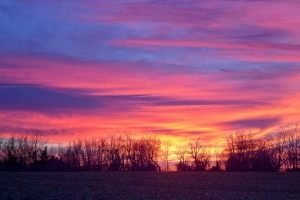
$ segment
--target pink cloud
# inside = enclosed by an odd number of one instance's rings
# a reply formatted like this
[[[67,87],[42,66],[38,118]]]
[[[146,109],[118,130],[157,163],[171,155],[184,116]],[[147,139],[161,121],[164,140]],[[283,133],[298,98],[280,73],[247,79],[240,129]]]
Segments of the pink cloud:
[[[162,73],[162,71],[151,71],[146,73],[131,63],[112,63],[78,62],[62,60],[11,57],[3,58],[0,68],[1,75],[6,84],[12,83],[19,84],[35,84],[41,87],[52,88],[56,90],[60,88],[82,88],[89,95],[121,95],[146,94],[152,97],[164,97],[166,100],[158,98],[159,102],[152,101],[148,102],[142,99],[135,102],[138,107],[123,112],[117,109],[108,110],[113,115],[104,115],[98,110],[91,112],[75,112],[51,114],[25,111],[9,111],[1,112],[0,119],[0,127],[9,127],[38,128],[44,130],[56,141],[63,141],[85,136],[101,136],[107,133],[130,131],[136,133],[147,133],[158,130],[165,130],[165,135],[184,138],[188,135],[193,136],[198,133],[211,140],[219,141],[220,134],[236,128],[231,123],[246,122],[250,119],[278,119],[278,124],[287,120],[294,121],[300,117],[296,112],[300,107],[294,97],[299,95],[297,90],[289,89],[295,82],[289,80],[298,80],[300,72],[292,69],[285,72],[279,69],[272,72],[256,70],[248,71],[222,71],[211,73]],[[276,125],[271,124],[263,130],[259,130],[256,126],[251,127],[251,122],[247,128],[265,132]],[[8,64],[15,66],[7,68]],[[119,101],[118,105],[123,105]],[[233,122],[228,124],[224,122]]]
[[[143,47],[144,45],[155,46],[161,46],[182,47],[186,47],[209,48],[214,48],[235,49],[239,49],[262,50],[275,50],[288,51],[286,52],[292,51],[296,51],[300,50],[300,45],[290,44],[278,44],[274,43],[258,42],[231,43],[229,42],[202,42],[194,41],[172,40],[132,40],[127,40],[111,41],[110,43],[114,45]]]

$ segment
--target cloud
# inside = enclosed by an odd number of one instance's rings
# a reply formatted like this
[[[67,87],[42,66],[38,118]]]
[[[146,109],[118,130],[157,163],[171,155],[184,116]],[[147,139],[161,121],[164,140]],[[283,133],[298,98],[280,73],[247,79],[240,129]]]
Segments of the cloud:
[[[281,118],[279,117],[270,117],[268,118],[258,118],[242,119],[225,122],[221,123],[220,125],[232,128],[234,127],[236,129],[250,129],[258,128],[262,130],[264,130],[268,128],[273,127],[277,125],[281,122]]]
[[[176,57],[174,50],[166,52],[159,50],[148,50],[145,46],[161,45],[195,48],[214,48],[264,50],[294,51],[299,52],[299,42],[290,42],[296,40],[300,30],[294,26],[298,21],[294,3],[278,2],[240,2],[220,1],[208,2],[188,1],[179,3],[167,1],[145,2],[124,2],[118,1],[106,3],[97,2],[89,3],[85,1],[75,1],[71,4],[67,2],[53,2],[47,1],[42,4],[30,1],[25,2],[12,1],[1,4],[4,8],[0,15],[2,20],[0,35],[0,52],[5,53],[14,53],[24,55],[32,55],[75,58],[79,60],[98,61],[116,60],[121,61],[135,61],[148,60],[153,61],[167,57]],[[127,45],[139,42],[143,50],[129,47]],[[282,60],[295,59],[300,56],[294,53],[291,57],[280,58]],[[118,47],[111,45],[113,41],[120,43]],[[290,10],[284,13],[283,10]],[[268,61],[275,57],[270,57]],[[259,6],[259,10],[255,9]]]
[[[68,90],[64,91],[56,91],[31,85],[12,85],[0,84],[0,92],[2,97],[0,100],[0,109],[17,110],[45,111],[53,111],[73,109],[93,109],[102,106],[101,102],[97,101],[97,100],[86,95],[82,95],[78,92],[76,95],[68,94]]]
[[[240,49],[263,50],[267,50],[271,51],[271,50],[294,51],[299,51],[300,49],[300,45],[292,44],[269,43],[263,42],[243,42],[245,43],[230,42],[224,43],[226,42],[212,42],[214,41],[209,42],[205,41],[201,42],[196,41],[164,40],[122,40],[118,41],[112,41],[111,43],[116,45],[133,46],[142,47],[146,45],[161,46],[185,47],[198,48],[212,48],[235,49]]]
[[[247,106],[260,105],[264,105],[268,104],[267,102],[254,100],[237,100],[239,99],[233,100],[228,100],[224,99],[220,100],[200,100],[202,99],[196,100],[189,100],[171,99],[167,101],[160,101],[156,103],[155,104],[155,105],[164,106],[192,106],[199,105],[197,106],[211,105],[209,106],[218,105],[224,105],[222,106],[231,105],[239,105]]]
[[[19,110],[51,113],[60,112],[68,112],[78,110],[87,111],[94,111],[96,110],[101,113],[101,109],[110,114],[121,112],[128,112],[132,109],[139,109],[145,106],[182,106],[223,105],[241,105],[245,106],[254,105],[264,105],[267,103],[262,101],[240,100],[205,100],[199,99],[197,100],[177,99],[169,97],[146,95],[94,95],[88,94],[88,91],[71,89],[53,88],[48,88],[32,85],[16,85],[0,84],[0,93],[2,97],[0,101],[0,110]]]

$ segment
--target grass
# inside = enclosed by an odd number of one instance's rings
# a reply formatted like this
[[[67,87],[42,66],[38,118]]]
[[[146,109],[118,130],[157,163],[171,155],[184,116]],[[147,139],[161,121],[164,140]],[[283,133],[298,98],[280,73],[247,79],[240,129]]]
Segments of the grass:
[[[0,199],[82,199],[86,200],[103,199],[300,199],[300,173],[255,173],[251,172],[247,173],[231,172],[171,172],[167,173],[145,172],[103,172],[105,173],[87,172],[35,173],[20,173],[0,172]]]

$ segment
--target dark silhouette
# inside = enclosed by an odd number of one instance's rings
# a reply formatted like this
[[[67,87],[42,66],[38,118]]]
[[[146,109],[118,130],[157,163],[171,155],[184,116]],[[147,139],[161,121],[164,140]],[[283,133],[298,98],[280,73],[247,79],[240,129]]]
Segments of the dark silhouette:
[[[271,171],[278,172],[285,169],[287,171],[299,171],[300,143],[300,130],[297,123],[292,123],[281,127],[275,132],[268,135],[264,140],[260,139],[254,139],[252,134],[243,132],[239,130],[226,136],[226,143],[225,154],[227,158],[225,162],[225,167],[227,171]]]
[[[205,171],[209,169],[210,151],[210,150],[204,141],[199,137],[192,140],[185,146],[177,147],[175,153],[178,157],[179,161],[179,163],[175,165],[178,172],[179,171]],[[190,164],[185,160],[188,155],[192,160]]]
[[[50,154],[47,149],[45,137],[37,130],[29,130],[24,134],[12,135],[8,138],[1,138],[0,145],[0,170],[5,171],[161,171],[158,161],[161,145],[161,141],[155,137],[143,137],[139,139],[132,139],[128,134],[125,138],[121,137],[111,136],[107,141],[103,139],[99,140],[89,139],[73,141],[66,146],[51,147]]]
[[[26,130],[24,134],[14,134],[6,138],[0,138],[0,170],[5,171],[162,171],[158,161],[160,158],[164,163],[164,170],[169,172],[169,150],[171,142],[163,143],[157,137],[149,136],[144,136],[140,138],[132,138],[128,133],[123,136],[118,136],[114,135],[106,139],[87,139],[74,141],[65,146],[50,147],[46,146],[47,140],[43,134],[37,129]],[[300,171],[300,130],[297,123],[292,123],[281,127],[276,131],[268,135],[264,138],[254,138],[254,135],[249,132],[239,130],[226,136],[226,145],[222,153],[215,153],[215,166],[210,168],[210,149],[205,142],[198,137],[188,142],[186,146],[177,147],[173,153],[178,157],[179,163],[175,164],[176,171],[244,171],[275,172],[283,171],[292,172]]]

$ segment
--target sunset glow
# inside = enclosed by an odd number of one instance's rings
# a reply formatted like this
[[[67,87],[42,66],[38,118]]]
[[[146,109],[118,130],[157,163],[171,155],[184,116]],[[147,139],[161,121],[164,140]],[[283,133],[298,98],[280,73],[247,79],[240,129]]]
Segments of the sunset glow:
[[[240,129],[250,131],[260,137],[275,130],[278,126],[291,122],[298,122],[300,118],[300,20],[300,1],[198,1],[192,0],[182,1],[154,1],[130,0],[109,2],[77,0],[71,1],[31,1],[5,0],[0,3],[0,134],[19,133],[26,129],[37,128],[47,135],[50,143],[65,143],[80,138],[104,138],[113,134],[156,135],[164,140],[171,140],[174,146],[182,144],[195,137],[201,137],[214,147],[219,147],[224,141],[224,134]]]

